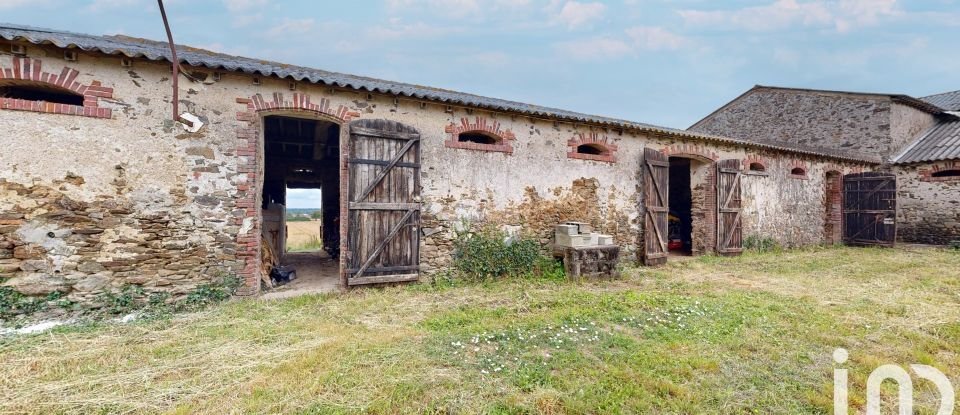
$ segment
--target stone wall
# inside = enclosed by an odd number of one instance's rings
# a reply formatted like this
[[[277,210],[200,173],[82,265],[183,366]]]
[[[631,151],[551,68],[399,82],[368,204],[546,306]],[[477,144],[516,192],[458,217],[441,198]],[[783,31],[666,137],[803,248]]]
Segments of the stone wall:
[[[677,139],[669,134],[614,130],[353,91],[305,84],[290,85],[290,81],[226,72],[215,78],[207,68],[186,68],[209,75],[200,83],[181,79],[180,110],[198,116],[204,126],[194,133],[171,121],[169,65],[135,59],[132,68],[121,67],[119,59],[80,52],[77,62],[65,62],[57,49],[29,45],[29,55],[47,67],[69,67],[76,71],[76,83],[111,89],[110,96],[98,97],[98,108],[110,114],[109,118],[81,117],[67,113],[0,109],[0,124],[17,134],[3,134],[0,164],[7,166],[0,178],[0,281],[31,295],[57,289],[81,300],[110,288],[135,283],[151,290],[181,293],[222,273],[245,277],[245,294],[259,294],[260,197],[263,167],[261,118],[272,113],[334,121],[344,127],[353,119],[388,118],[416,128],[422,135],[423,235],[422,261],[429,271],[449,264],[454,231],[466,223],[507,227],[548,244],[553,224],[568,220],[589,221],[598,231],[614,235],[626,258],[635,257],[641,227],[639,177],[643,147],[651,147],[673,155],[697,157],[705,162],[705,177],[698,189],[705,223],[715,214],[715,194],[708,176],[717,159],[755,159],[759,153],[740,147]],[[820,242],[823,226],[823,170],[830,164],[824,160],[768,153],[770,177],[744,179],[745,233],[771,237],[788,246]],[[451,143],[454,133],[477,129],[504,139],[498,145]],[[799,162],[810,165],[811,180],[788,179],[789,168]],[[596,146],[604,151],[589,157],[574,152],[578,145]],[[709,231],[702,232],[701,252],[710,252],[715,244]],[[0,54],[0,68],[12,68],[13,56]],[[860,167],[845,164],[846,172]]]
[[[887,159],[896,154],[921,132],[933,125],[935,120],[932,115],[892,101],[889,96],[795,90],[757,87],[690,128],[694,131],[770,143],[784,143],[809,147],[833,149]]]
[[[960,169],[960,161],[946,161],[895,167],[898,184],[898,212],[897,216],[898,238],[901,242],[945,245],[955,240],[960,240],[960,178],[955,177],[935,178],[930,176],[931,170],[953,166]]]

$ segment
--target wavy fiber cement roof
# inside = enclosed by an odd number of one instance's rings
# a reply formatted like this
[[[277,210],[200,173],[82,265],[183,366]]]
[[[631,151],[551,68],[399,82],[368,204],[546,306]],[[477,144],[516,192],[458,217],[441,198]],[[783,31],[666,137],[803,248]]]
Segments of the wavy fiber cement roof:
[[[233,56],[177,44],[177,53],[181,63],[193,66],[271,76],[345,88],[409,97],[457,105],[520,113],[524,115],[595,124],[627,129],[635,129],[689,138],[847,160],[875,163],[880,162],[874,157],[856,154],[839,154],[829,150],[765,144],[730,138],[697,133],[676,129],[552,108],[436,88],[383,80],[242,57]],[[98,36],[0,23],[0,38],[8,40],[23,40],[38,45],[51,44],[60,48],[76,47],[85,51],[153,60],[171,61],[168,43],[120,35]]]

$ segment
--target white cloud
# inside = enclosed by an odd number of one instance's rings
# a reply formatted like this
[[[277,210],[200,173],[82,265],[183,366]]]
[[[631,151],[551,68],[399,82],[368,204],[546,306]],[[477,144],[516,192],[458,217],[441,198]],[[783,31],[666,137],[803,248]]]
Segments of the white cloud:
[[[233,13],[246,12],[254,9],[258,9],[267,6],[270,0],[221,0],[227,10]]]
[[[267,36],[272,37],[282,37],[287,36],[307,34],[311,32],[315,29],[316,23],[313,18],[295,19],[291,19],[285,18],[277,25],[273,27],[266,32]]]
[[[0,9],[12,9],[24,6],[31,5],[31,6],[36,4],[36,1],[32,0],[0,0]]]
[[[421,22],[410,24],[404,24],[394,20],[390,25],[371,28],[367,33],[372,38],[378,40],[394,40],[414,38],[427,38],[436,37],[458,32],[462,30],[454,28],[437,26],[431,26]]]
[[[431,11],[437,12],[441,14],[453,17],[463,17],[468,15],[477,14],[481,11],[480,0],[386,0],[386,4],[389,9],[393,11],[398,11],[412,9],[419,9],[426,8]]]
[[[598,37],[594,38],[557,43],[554,48],[566,57],[579,60],[604,60],[634,55],[634,49],[628,43],[618,39],[607,37]]]
[[[679,14],[689,26],[730,26],[753,31],[771,31],[783,29],[795,25],[832,28],[839,32],[846,32],[854,28],[876,24],[885,18],[897,16],[902,14],[897,5],[897,0],[813,0],[809,1],[791,0],[777,0],[767,5],[749,7],[733,10],[712,10],[708,11],[691,9],[679,10]]]
[[[749,7],[737,10],[704,11],[696,10],[682,10],[678,12],[687,23],[693,25],[732,25],[749,30],[764,31],[778,29],[797,23],[807,25],[831,23],[832,16],[830,12],[821,2],[801,3],[796,0],[778,0],[771,5]]]
[[[589,2],[583,3],[576,1],[567,1],[556,11],[552,17],[553,21],[566,26],[570,29],[574,29],[588,26],[597,21],[603,18],[607,8],[603,3],[597,2]]]
[[[87,11],[96,12],[101,12],[112,9],[135,6],[140,5],[147,6],[146,2],[142,0],[95,0],[85,7]]]
[[[626,29],[626,32],[637,48],[645,50],[677,50],[690,43],[688,39],[680,35],[671,32],[661,27],[638,26]]]

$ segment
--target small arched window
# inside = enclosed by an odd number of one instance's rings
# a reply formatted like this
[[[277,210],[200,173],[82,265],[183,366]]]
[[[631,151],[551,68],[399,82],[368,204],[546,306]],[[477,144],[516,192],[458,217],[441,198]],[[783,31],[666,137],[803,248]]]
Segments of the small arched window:
[[[807,173],[805,169],[801,167],[794,167],[791,171],[791,175],[795,177],[806,177],[806,173]]]
[[[595,144],[582,144],[576,147],[576,152],[580,154],[595,155],[604,155],[608,153],[607,149],[601,145]]]
[[[766,171],[766,167],[762,164],[758,162],[751,162],[748,167],[749,171],[754,172],[764,172]]]
[[[491,135],[480,132],[465,132],[458,135],[457,138],[458,142],[465,143],[492,144],[498,144],[500,140],[498,138]]]
[[[932,173],[930,177],[939,178],[960,178],[960,169],[950,169],[948,170],[943,170]]]
[[[27,81],[8,81],[0,83],[0,98],[6,98],[30,101],[43,102],[79,106],[83,106],[84,102],[84,96],[65,89],[56,88],[44,83]]]

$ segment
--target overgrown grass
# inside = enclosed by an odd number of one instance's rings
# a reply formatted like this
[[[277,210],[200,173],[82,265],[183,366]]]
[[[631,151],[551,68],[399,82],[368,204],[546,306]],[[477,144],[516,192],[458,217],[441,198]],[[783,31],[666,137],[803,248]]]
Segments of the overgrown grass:
[[[738,258],[703,257],[654,269],[626,269],[624,280],[577,284],[536,279],[498,279],[475,284],[410,286],[358,290],[340,295],[305,296],[281,301],[234,301],[193,314],[129,325],[102,324],[58,329],[48,334],[0,340],[0,412],[65,413],[409,413],[832,413],[833,349],[848,348],[853,412],[863,409],[866,377],[877,365],[922,363],[936,366],[960,383],[960,255],[950,251],[820,248],[776,253],[750,253]],[[921,413],[933,413],[935,394],[924,384],[915,381]]]
[[[299,243],[290,245],[287,247],[287,251],[292,252],[304,252],[317,251],[323,248],[322,241],[315,235],[310,235],[306,240]]]

